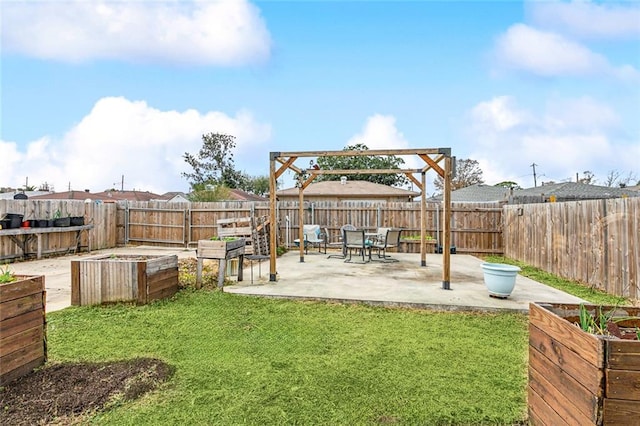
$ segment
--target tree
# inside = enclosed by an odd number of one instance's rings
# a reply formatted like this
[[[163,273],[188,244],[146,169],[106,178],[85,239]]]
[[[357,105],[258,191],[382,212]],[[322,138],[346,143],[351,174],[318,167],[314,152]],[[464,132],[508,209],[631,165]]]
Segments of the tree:
[[[217,185],[204,182],[206,183],[200,183],[192,184],[192,190],[188,197],[191,202],[212,202],[228,200],[230,196],[230,189],[223,185]]]
[[[639,178],[632,172],[630,172],[625,176],[620,172],[616,170],[610,170],[607,174],[604,184],[608,187],[618,186],[621,187],[625,187],[637,180]]]
[[[504,181],[497,183],[493,186],[500,187],[502,187],[514,189],[522,189],[521,186],[517,183],[513,181]]]
[[[249,177],[246,188],[243,189],[246,191],[258,195],[263,196],[269,192],[269,176],[255,176],[253,177]]]
[[[595,184],[596,182],[595,174],[588,170],[583,172],[583,177],[578,179],[579,184],[580,183],[589,184]]]
[[[224,194],[219,188],[224,187],[228,189],[240,189],[258,195],[265,195],[269,190],[269,176],[251,176],[235,169],[232,151],[235,147],[235,137],[230,135],[215,133],[202,135],[203,146],[196,156],[186,152],[182,158],[194,169],[192,173],[182,173],[189,181],[193,192],[197,192],[198,201],[217,201],[212,199]],[[212,193],[210,188],[216,188]]]
[[[383,156],[351,156],[337,157],[333,156],[321,157],[317,158],[317,166],[323,170],[347,170],[368,169],[372,170],[379,169],[398,169],[404,164],[404,160],[393,155]],[[391,186],[401,186],[408,183],[408,179],[402,174],[356,174],[348,176],[350,180],[361,180]],[[347,146],[342,151],[365,151],[370,150],[366,145],[358,143],[358,144]],[[341,176],[337,175],[320,175],[316,180],[323,181],[340,180]]]
[[[235,147],[235,136],[218,133],[210,133],[202,136],[203,145],[196,156],[186,152],[183,157],[188,164],[192,167],[193,171],[192,173],[183,172],[182,175],[188,179],[192,188],[199,184],[205,184],[224,185],[231,188],[235,188],[241,180],[241,173],[235,170],[232,151]]]
[[[452,179],[451,186],[451,190],[455,190],[476,184],[480,184],[484,182],[482,178],[482,170],[480,169],[478,161],[470,159],[460,159],[456,161],[455,170],[455,175]],[[438,191],[442,192],[444,188],[444,179],[438,175],[434,181],[434,186]]]

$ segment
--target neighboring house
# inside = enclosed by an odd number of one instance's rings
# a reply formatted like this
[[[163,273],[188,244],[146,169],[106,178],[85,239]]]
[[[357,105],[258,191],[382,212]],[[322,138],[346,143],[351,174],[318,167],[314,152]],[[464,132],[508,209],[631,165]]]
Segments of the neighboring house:
[[[115,201],[143,201],[145,202],[157,199],[161,197],[161,195],[149,192],[150,191],[128,191],[110,190],[94,194],[104,201],[112,200]]]
[[[88,192],[88,190],[82,191],[73,191],[47,193],[36,196],[29,197],[29,199],[40,200],[80,200],[84,201],[88,199],[93,200],[101,200],[101,198],[95,194]]]
[[[14,199],[16,195],[21,196],[17,194],[23,194],[27,196],[27,198],[38,197],[36,196],[46,195],[52,193],[49,191],[31,191],[11,190],[13,191],[4,192],[0,193],[0,199]]]
[[[123,200],[134,201],[149,201],[153,199],[157,199],[160,195],[145,191],[120,191],[114,190],[97,193],[91,193],[87,190],[83,191],[73,191],[50,193],[38,196],[30,197],[30,199],[67,200],[100,200],[106,202],[114,202]]]
[[[264,197],[260,196],[238,189],[230,189],[230,200],[235,201],[269,201],[269,198]]]
[[[157,201],[171,203],[181,203],[190,202],[186,194],[182,192],[168,192],[155,199],[152,201]]]
[[[600,186],[574,182],[564,182],[562,183],[546,184],[541,186],[514,191],[510,201],[512,203],[526,203],[539,202],[562,201],[568,201],[630,197],[635,197],[640,196],[640,192],[635,191],[628,188],[619,188]]]
[[[494,202],[507,202],[513,191],[509,188],[498,186],[494,186],[483,184],[477,184],[459,189],[451,192],[451,202],[481,202],[485,203]],[[434,196],[432,200],[442,200],[442,195]]]
[[[410,202],[421,193],[366,181],[347,180],[345,181],[327,181],[312,183],[304,190],[304,201],[327,201],[338,202],[353,201],[386,202]],[[298,201],[299,197],[299,189],[296,187],[277,191],[277,197],[279,201]]]

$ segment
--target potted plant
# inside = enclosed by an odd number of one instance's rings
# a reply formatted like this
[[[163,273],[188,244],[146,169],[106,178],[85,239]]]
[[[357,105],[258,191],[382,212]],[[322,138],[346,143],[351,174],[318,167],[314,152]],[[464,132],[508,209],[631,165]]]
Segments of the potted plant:
[[[582,425],[629,424],[629,419],[640,419],[640,312],[640,308],[628,307],[542,303],[531,303],[529,311],[529,379],[528,394],[529,416],[531,424],[578,424]]]
[[[53,225],[56,227],[69,227],[71,222],[71,218],[69,217],[62,217],[59,209],[54,213],[53,220]]]

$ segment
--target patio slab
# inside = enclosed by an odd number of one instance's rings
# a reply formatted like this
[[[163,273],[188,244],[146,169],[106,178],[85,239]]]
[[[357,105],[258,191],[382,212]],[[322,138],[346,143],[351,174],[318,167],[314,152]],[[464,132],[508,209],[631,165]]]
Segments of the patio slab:
[[[277,282],[269,282],[269,261],[262,262],[260,276],[258,276],[258,267],[254,266],[254,283],[250,283],[250,271],[245,270],[244,281],[225,286],[224,292],[256,296],[316,300],[328,300],[344,302],[361,302],[375,305],[467,311],[511,311],[527,313],[530,302],[579,303],[586,301],[522,276],[518,275],[513,293],[506,300],[490,297],[483,283],[482,260],[474,256],[459,254],[451,255],[450,290],[442,290],[442,254],[427,254],[426,267],[420,266],[420,254],[393,253],[392,257],[400,260],[396,263],[369,262],[365,264],[345,263],[342,259],[330,258],[323,254],[307,254],[301,264],[299,252],[291,251],[277,259]]]
[[[250,267],[245,267],[243,281],[224,286],[226,292],[254,296],[347,302],[357,302],[387,306],[397,306],[443,310],[482,311],[506,311],[528,312],[528,302],[579,303],[583,300],[519,275],[512,295],[506,299],[496,299],[489,296],[484,286],[480,259],[472,256],[459,254],[451,256],[451,269],[450,290],[442,290],[442,256],[435,254],[427,254],[427,267],[420,266],[420,254],[391,254],[400,261],[396,263],[373,262],[365,264],[345,263],[340,259],[328,259],[325,254],[310,253],[304,257],[304,263],[300,263],[298,251],[291,251],[277,259],[277,282],[269,282],[269,261],[253,266],[254,281],[252,285]],[[46,312],[51,312],[70,306],[71,295],[70,261],[107,253],[152,255],[175,254],[180,258],[196,258],[195,249],[169,248],[145,246],[130,246],[46,259],[12,263],[9,268],[17,274],[44,275],[47,294]]]

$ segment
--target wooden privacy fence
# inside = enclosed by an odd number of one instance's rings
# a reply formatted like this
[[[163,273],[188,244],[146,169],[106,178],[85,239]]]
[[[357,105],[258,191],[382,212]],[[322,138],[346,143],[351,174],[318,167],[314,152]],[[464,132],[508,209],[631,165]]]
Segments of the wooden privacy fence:
[[[504,207],[504,233],[505,255],[565,278],[575,280],[615,295],[640,299],[640,198],[627,198],[539,204],[509,205]]]
[[[0,200],[0,217],[5,213],[23,214],[25,220],[34,219],[52,219],[56,212],[60,212],[61,217],[74,216],[83,216],[86,224],[93,224],[94,228],[89,231],[92,249],[116,247],[116,203],[88,202],[74,200]],[[65,253],[76,247],[75,233],[56,233],[42,236],[42,252],[46,254]],[[0,236],[0,259],[9,259],[21,257],[22,253],[18,246],[7,236]],[[88,246],[88,241],[82,241],[81,246]],[[82,238],[87,239],[87,234],[83,233]],[[34,247],[31,251],[36,252]]]
[[[174,203],[149,202],[127,202],[118,204],[118,244],[141,243],[153,245],[195,246],[198,240],[217,236],[216,222],[221,219],[269,216],[269,202]],[[398,227],[403,229],[403,236],[420,235],[420,202],[395,202],[383,204],[368,202],[305,202],[304,223],[317,224],[329,231],[331,240],[338,240],[340,226],[347,224],[373,231],[379,227]],[[492,253],[503,254],[502,231],[502,205],[494,203],[452,203],[452,242],[459,252],[482,254]],[[279,244],[291,243],[297,236],[299,227],[298,218],[298,202],[281,202],[277,204],[278,232]],[[439,231],[442,215],[442,210],[439,203],[427,203],[427,234],[437,240],[443,238]],[[412,249],[419,251],[419,243]]]

